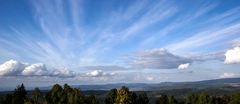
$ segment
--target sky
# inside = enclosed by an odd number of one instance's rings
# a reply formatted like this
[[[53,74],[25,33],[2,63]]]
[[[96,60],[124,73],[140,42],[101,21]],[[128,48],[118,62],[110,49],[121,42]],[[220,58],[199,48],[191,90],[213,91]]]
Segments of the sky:
[[[68,83],[72,85],[83,84],[131,83],[149,83],[172,82],[195,81],[224,78],[240,77],[240,0],[186,0],[182,1],[176,0],[0,0],[0,83],[6,83],[0,87],[14,87],[22,82],[27,86],[48,86],[57,83]]]

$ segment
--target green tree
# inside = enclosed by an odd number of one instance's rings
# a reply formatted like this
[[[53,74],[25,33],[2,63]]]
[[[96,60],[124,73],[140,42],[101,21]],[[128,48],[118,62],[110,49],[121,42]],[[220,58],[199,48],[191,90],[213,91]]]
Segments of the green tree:
[[[208,104],[210,101],[210,95],[209,97],[208,93],[204,92],[205,93],[202,93],[199,95],[198,104]]]
[[[140,93],[138,97],[138,103],[136,104],[148,104],[149,102],[149,101],[148,97],[146,93]]]
[[[24,104],[24,100],[26,100],[26,97],[27,93],[23,84],[19,85],[18,85],[13,94],[12,99],[12,104]]]
[[[2,104],[13,104],[13,95],[11,94],[7,94],[1,103]]]
[[[34,104],[42,104],[44,102],[44,98],[39,88],[35,88],[32,93],[31,97]]]
[[[240,93],[236,93],[238,94],[233,94],[231,97],[231,99],[228,104],[240,104]]]
[[[96,98],[94,94],[91,93],[90,95],[86,97],[86,102],[85,100],[86,104],[99,104],[99,102]]]
[[[130,95],[129,89],[126,87],[124,86],[119,90],[118,91],[116,100],[114,104],[131,104],[131,102],[132,104],[131,99],[129,95]]]
[[[138,97],[136,93],[134,92],[130,92],[130,94],[131,104],[138,104]]]
[[[226,104],[230,102],[232,98],[231,96],[227,95],[223,95],[221,98],[221,99],[223,103],[224,104]]]
[[[69,102],[69,98],[67,98],[73,94],[73,90],[68,84],[64,84],[63,92],[61,93],[63,93],[60,100],[60,103],[65,104]]]
[[[84,96],[80,90],[80,89],[75,88],[75,89],[72,90],[71,93],[68,94],[68,100],[67,104],[83,104],[84,102],[84,98],[85,100]]]
[[[115,88],[116,89],[111,89],[105,98],[105,104],[114,104],[115,100],[117,97],[117,89]]]
[[[177,100],[173,97],[175,96],[169,96],[168,99],[168,103],[171,104],[177,104]]]
[[[186,104],[196,104],[198,100],[198,96],[193,94],[192,95],[188,95],[187,97]]]
[[[62,88],[59,84],[55,84],[49,92],[47,93],[46,98],[47,102],[51,104],[56,104],[60,103],[63,93],[63,89]]]
[[[169,104],[168,97],[167,95],[163,94],[162,94],[160,98],[157,99],[156,104]]]

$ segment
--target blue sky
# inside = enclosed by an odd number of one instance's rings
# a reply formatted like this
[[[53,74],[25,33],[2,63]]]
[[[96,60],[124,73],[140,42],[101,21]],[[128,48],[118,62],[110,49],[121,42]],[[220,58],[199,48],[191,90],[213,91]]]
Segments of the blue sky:
[[[240,52],[240,9],[240,0],[216,0],[212,1],[200,0],[186,0],[182,1],[174,0],[101,0],[34,0],[0,0],[0,60],[1,64],[0,69],[0,82],[8,83],[4,86],[14,86],[19,83],[23,82],[29,85],[36,86],[42,86],[54,83],[87,84],[93,84],[116,83],[120,82],[129,83],[156,83],[168,81],[191,81],[222,78],[233,77],[240,77],[239,62]]]

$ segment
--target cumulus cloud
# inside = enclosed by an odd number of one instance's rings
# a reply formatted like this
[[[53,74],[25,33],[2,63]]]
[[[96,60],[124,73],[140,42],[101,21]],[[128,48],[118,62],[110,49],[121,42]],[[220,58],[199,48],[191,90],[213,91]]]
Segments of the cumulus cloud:
[[[180,64],[178,67],[178,69],[187,69],[188,68],[190,64],[188,63],[184,63],[186,64]]]
[[[32,76],[33,75],[34,77],[34,75],[38,76],[47,75],[48,73],[48,72],[44,64],[40,63],[36,64],[32,64],[27,66],[23,69],[21,73],[22,75],[26,75],[27,77],[27,75]]]
[[[240,77],[240,73],[226,72],[224,73],[221,75],[220,74],[220,78],[231,78]]]
[[[0,65],[0,76],[47,76],[64,77],[71,77],[75,76],[75,72],[69,70],[65,68],[63,69],[48,70],[44,64],[40,63],[32,64],[24,63],[14,60],[9,60]]]
[[[102,76],[103,74],[102,70],[96,70],[86,73],[87,76],[94,76],[92,77]]]
[[[148,50],[141,52],[134,56],[134,58],[132,64],[134,67],[143,68],[160,69],[169,69],[178,68],[179,65],[183,63],[190,63],[193,61],[190,58],[182,57],[171,53],[166,50],[167,49],[159,48],[161,49],[156,49]]]
[[[146,77],[146,79],[150,81],[154,80],[154,78],[152,77]]]
[[[15,60],[10,60],[8,61],[7,61],[4,63],[0,65],[0,75],[2,76],[15,75],[19,75],[27,65],[19,62]]]
[[[73,76],[77,75],[77,73],[73,71],[69,70],[66,68],[58,68],[60,69],[56,69],[50,73],[50,76],[54,76],[63,77],[75,77]]]
[[[115,73],[106,73],[101,70],[94,70],[85,74],[87,75],[85,76],[91,77],[95,77],[108,76],[113,76],[117,74]]]
[[[240,47],[236,47],[233,49],[229,49],[231,50],[226,51],[225,56],[226,56],[225,61],[224,63],[229,64],[235,64],[240,63]]]

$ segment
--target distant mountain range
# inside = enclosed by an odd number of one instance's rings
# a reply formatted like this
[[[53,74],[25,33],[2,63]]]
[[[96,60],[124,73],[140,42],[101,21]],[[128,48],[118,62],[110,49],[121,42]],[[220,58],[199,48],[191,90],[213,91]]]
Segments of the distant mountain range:
[[[80,88],[82,89],[80,90],[109,90],[113,88],[119,88],[122,86],[126,86],[131,90],[133,90],[138,91],[136,90],[143,91],[155,91],[160,90],[177,89],[188,89],[186,88],[197,89],[213,88],[226,87],[235,87],[240,88],[240,78],[227,78],[223,79],[219,79],[209,80],[190,82],[166,82],[150,84],[142,83],[119,83],[113,84],[95,85],[74,85],[71,87]]]
[[[121,83],[111,84],[93,85],[71,85],[71,87],[75,88],[79,88],[84,91],[89,90],[109,90],[115,88],[122,88],[120,87],[124,86],[128,87],[130,90],[137,91],[155,91],[177,89],[197,89],[216,88],[239,88],[240,90],[240,78],[227,78],[223,79],[219,79],[209,80],[190,82],[170,82],[154,83],[150,84],[144,83]],[[47,90],[51,89],[52,86],[48,86],[50,87],[40,87],[41,90]],[[4,91],[8,90],[13,91],[11,90],[6,88],[2,88],[0,91]],[[34,89],[32,88],[28,88],[28,90]]]

